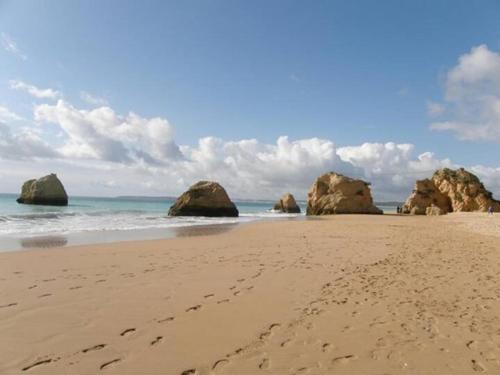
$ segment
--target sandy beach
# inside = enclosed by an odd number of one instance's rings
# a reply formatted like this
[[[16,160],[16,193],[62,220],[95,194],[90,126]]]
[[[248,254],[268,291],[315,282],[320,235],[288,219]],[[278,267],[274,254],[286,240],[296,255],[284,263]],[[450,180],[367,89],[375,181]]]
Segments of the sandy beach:
[[[20,251],[0,254],[0,374],[261,374],[472,374],[476,372],[495,374],[500,372],[500,289],[498,285],[500,274],[500,217],[472,213],[438,217],[349,215],[309,220],[262,222],[242,225],[223,233],[160,240]]]

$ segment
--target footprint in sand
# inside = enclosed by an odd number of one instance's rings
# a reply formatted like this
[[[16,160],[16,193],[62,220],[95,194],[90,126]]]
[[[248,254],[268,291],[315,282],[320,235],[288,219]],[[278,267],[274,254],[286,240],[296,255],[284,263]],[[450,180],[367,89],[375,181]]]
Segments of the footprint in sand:
[[[111,366],[116,364],[121,361],[121,358],[117,358],[110,361],[104,363],[100,366],[100,370],[103,370]]]
[[[278,329],[281,325],[278,323],[274,323],[267,327],[269,328],[258,337],[262,340],[263,340],[271,336],[274,330]]]
[[[172,321],[176,318],[173,317],[168,317],[160,320],[158,320],[158,323],[162,323]]]
[[[212,293],[210,294],[204,295],[204,298],[211,298],[215,296],[216,295]]]
[[[197,370],[195,369],[187,369],[189,370],[185,370],[180,374],[183,375],[195,375],[197,374]]]
[[[286,340],[282,342],[281,341],[280,347],[286,347],[291,344],[292,340],[293,339],[288,339]]]
[[[163,336],[158,336],[152,341],[151,341],[150,345],[153,346],[158,344],[162,342],[163,340]]]
[[[212,367],[212,370],[215,370],[219,369],[225,365],[229,363],[230,362],[226,359],[222,359],[215,362]]]
[[[47,294],[43,294],[39,296],[37,297],[39,298],[43,298],[48,297],[53,295],[49,293],[45,293]]]
[[[324,343],[322,346],[322,352],[327,352],[331,350],[332,349],[332,345],[329,343]]]
[[[479,362],[474,359],[471,360],[472,368],[475,372],[484,372],[485,370],[484,364],[483,366],[482,363]]]
[[[470,340],[472,341],[467,342],[466,347],[467,345],[467,348],[472,350],[477,348],[477,342],[473,340]]]
[[[225,299],[217,301],[217,304],[226,303],[227,303],[231,300],[227,299]]]
[[[134,328],[130,328],[126,329],[120,333],[120,336],[127,336],[135,332],[137,330]]]
[[[5,308],[12,307],[18,305],[18,303],[16,302],[12,302],[14,303],[3,304],[5,305],[0,305],[0,308]]]
[[[22,371],[27,371],[35,367],[42,365],[48,364],[54,361],[50,357],[49,359],[41,360],[34,363],[30,365],[23,368],[22,367]]]
[[[350,354],[351,355],[348,355],[337,357],[332,360],[332,364],[346,364],[355,359],[356,358],[354,355]]]
[[[106,347],[106,344],[100,344],[82,350],[82,353],[85,353],[93,351],[100,350]]]
[[[196,311],[200,310],[202,306],[200,305],[194,305],[196,306],[189,307],[189,308],[185,310],[187,312]]]
[[[264,369],[268,369],[270,365],[269,359],[267,358],[263,358],[259,365],[259,369],[264,370]]]

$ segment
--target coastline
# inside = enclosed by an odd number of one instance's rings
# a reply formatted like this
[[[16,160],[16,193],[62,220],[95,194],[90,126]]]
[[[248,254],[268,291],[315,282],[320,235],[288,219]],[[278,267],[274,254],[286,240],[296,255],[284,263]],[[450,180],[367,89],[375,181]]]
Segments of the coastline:
[[[93,231],[77,232],[65,234],[59,234],[37,235],[27,237],[13,236],[6,236],[0,237],[0,253],[19,251],[24,251],[32,249],[44,250],[52,248],[64,247],[69,248],[80,246],[133,242],[156,240],[163,240],[180,237],[192,237],[217,234],[231,230],[239,226],[259,222],[266,222],[296,220],[314,220],[315,218],[302,215],[291,216],[260,218],[247,221],[228,223],[200,224],[163,228],[157,228],[122,230]]]
[[[264,221],[251,223],[214,235],[80,246],[1,253],[0,329],[3,333],[0,348],[3,354],[0,372],[13,375],[24,369],[34,374],[70,374],[85,373],[128,374],[205,374],[306,373],[329,374],[390,373],[469,374],[475,371],[499,371],[498,343],[493,328],[498,322],[497,276],[500,272],[498,237],[489,236],[498,228],[499,218],[476,214],[434,217],[342,215],[314,220]],[[477,222],[489,230],[483,234],[473,231]]]

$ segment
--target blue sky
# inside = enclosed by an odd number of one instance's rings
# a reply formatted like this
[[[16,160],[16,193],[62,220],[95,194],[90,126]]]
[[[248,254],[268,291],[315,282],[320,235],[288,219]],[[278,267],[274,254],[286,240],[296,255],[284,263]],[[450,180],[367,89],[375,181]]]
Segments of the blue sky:
[[[428,103],[444,104],[449,83],[448,74],[472,48],[484,45],[493,53],[500,51],[500,3],[493,1],[434,1],[413,2],[391,1],[174,1],[0,1],[0,30],[3,38],[15,44],[17,51],[7,48],[0,49],[0,105],[26,120],[9,122],[11,134],[33,125],[42,140],[57,149],[66,141],[58,122],[39,118],[34,126],[34,106],[44,104],[40,97],[27,97],[25,89],[13,89],[12,80],[61,93],[58,98],[78,110],[88,110],[105,105],[123,117],[131,111],[145,119],[159,117],[168,121],[175,144],[195,149],[201,137],[215,137],[225,142],[255,138],[264,145],[274,145],[279,136],[288,136],[290,141],[317,138],[331,141],[338,147],[390,142],[413,145],[413,158],[429,150],[437,160],[450,159],[454,165],[500,167],[500,153],[492,152],[498,143],[494,136],[464,137],[456,126],[440,131],[430,130],[430,124],[437,121],[460,122],[456,118],[464,104],[448,103],[455,110],[436,119],[428,114]],[[54,158],[66,165],[85,162],[89,169],[89,158]],[[96,99],[91,103],[82,99],[82,91]],[[102,193],[99,189],[89,188],[89,192]]]

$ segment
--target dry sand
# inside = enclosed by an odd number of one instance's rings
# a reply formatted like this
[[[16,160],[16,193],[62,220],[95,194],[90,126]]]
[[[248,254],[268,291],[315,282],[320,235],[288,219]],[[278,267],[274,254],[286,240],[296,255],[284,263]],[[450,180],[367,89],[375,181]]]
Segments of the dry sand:
[[[487,217],[484,213],[441,217],[364,216],[340,216],[317,220],[258,223],[240,226],[229,232],[210,236],[0,253],[0,374],[7,374],[268,374],[449,374],[500,373],[500,237],[500,216]]]

